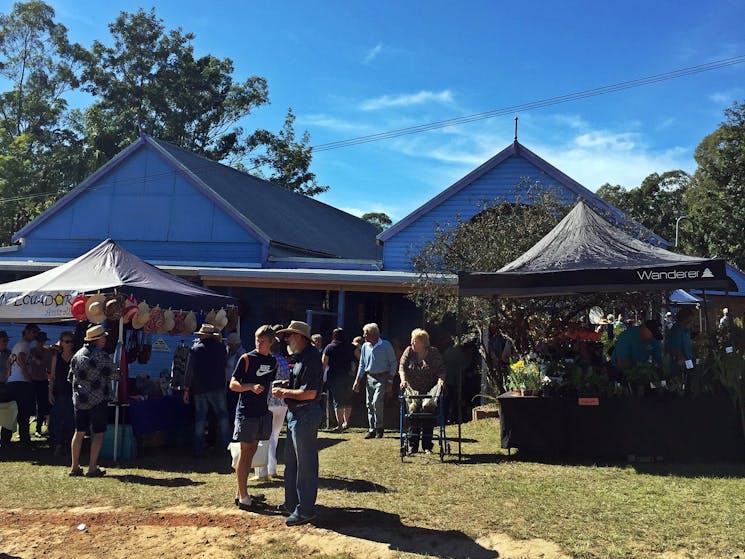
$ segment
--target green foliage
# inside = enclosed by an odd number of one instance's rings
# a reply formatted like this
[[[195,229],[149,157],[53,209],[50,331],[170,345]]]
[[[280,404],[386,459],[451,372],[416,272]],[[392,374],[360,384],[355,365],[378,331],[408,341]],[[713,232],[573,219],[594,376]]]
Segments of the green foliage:
[[[597,190],[597,194],[614,206],[623,211],[626,216],[662,237],[672,242],[675,236],[675,226],[677,218],[685,213],[684,197],[689,187],[690,181],[690,176],[682,170],[666,171],[662,174],[654,173],[647,176],[637,188],[626,189],[619,185],[611,185],[606,183]]]
[[[381,232],[387,229],[392,224],[392,220],[386,213],[378,212],[369,212],[371,213],[366,213],[361,216],[361,219],[368,221],[376,226]]]
[[[698,254],[722,257],[745,270],[745,246],[738,232],[745,228],[745,206],[742,202],[745,197],[745,104],[735,103],[725,111],[725,120],[719,128],[700,143],[694,154],[698,167],[693,176],[692,183],[686,197],[687,210],[691,220],[692,235],[688,245]]]

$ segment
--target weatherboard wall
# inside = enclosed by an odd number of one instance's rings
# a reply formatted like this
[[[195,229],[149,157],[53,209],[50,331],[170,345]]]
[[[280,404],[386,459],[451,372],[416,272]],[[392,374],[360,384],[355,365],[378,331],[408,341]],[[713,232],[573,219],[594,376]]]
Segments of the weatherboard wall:
[[[572,191],[522,157],[514,156],[507,159],[450,197],[426,211],[415,220],[384,243],[383,249],[384,269],[395,271],[412,271],[411,258],[429,241],[433,239],[437,227],[455,223],[457,219],[468,220],[480,212],[484,202],[498,200],[515,201],[519,185],[538,183],[544,188],[554,189],[560,199],[568,203],[573,203],[577,197]]]
[[[27,235],[22,249],[13,256],[22,259],[53,260],[68,260],[81,254],[108,237],[145,260],[168,262],[200,262],[254,265],[262,262],[262,243],[194,184],[150,145],[143,144],[107,173],[100,177],[63,206],[41,220]]]

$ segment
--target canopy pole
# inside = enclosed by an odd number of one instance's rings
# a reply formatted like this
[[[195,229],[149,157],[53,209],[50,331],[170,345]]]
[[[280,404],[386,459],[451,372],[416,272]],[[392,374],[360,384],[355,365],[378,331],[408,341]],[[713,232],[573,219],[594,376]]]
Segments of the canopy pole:
[[[462,391],[462,379],[463,371],[462,366],[458,366],[458,373],[457,396],[458,418],[458,462],[460,463],[462,459]],[[461,325],[462,303],[460,292],[458,292],[457,300],[456,321],[456,340],[460,346],[459,351],[462,351],[461,336]],[[462,361],[458,359],[459,365],[461,365]]]
[[[118,331],[119,335],[115,352],[114,357],[117,365],[118,379],[116,383],[115,418],[113,444],[113,462],[116,463],[118,454],[118,432],[120,407],[119,394],[119,385],[122,381],[121,374],[121,357],[123,350],[124,320],[121,315],[118,322]]]

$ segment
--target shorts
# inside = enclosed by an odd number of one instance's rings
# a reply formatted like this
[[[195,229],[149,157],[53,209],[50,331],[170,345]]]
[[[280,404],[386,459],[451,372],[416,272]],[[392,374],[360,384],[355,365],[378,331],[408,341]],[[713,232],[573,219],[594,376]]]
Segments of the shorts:
[[[108,420],[108,407],[107,403],[101,403],[90,409],[75,409],[75,429],[79,432],[86,432],[91,428],[93,434],[103,433],[107,430]]]
[[[272,412],[268,412],[264,415],[259,417],[248,417],[236,416],[234,428],[233,440],[249,443],[270,439],[272,432],[273,416]]]

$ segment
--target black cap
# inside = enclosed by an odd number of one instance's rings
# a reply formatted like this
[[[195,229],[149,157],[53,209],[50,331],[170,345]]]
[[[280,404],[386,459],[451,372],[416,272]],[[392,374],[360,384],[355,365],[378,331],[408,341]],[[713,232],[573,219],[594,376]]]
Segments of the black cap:
[[[644,326],[650,330],[655,339],[662,340],[663,336],[661,330],[660,322],[656,319],[652,319],[644,322]]]
[[[9,337],[6,331],[2,330],[0,330],[0,339],[4,339],[8,341]]]

